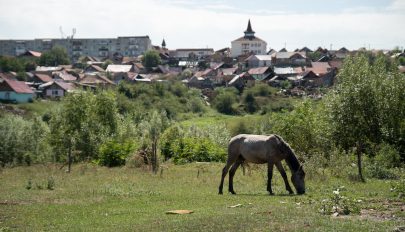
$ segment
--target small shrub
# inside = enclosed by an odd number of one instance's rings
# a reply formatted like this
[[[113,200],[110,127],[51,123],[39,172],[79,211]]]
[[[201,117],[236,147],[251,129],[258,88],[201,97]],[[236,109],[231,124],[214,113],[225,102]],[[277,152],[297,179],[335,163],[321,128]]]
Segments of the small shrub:
[[[343,185],[342,187],[338,188],[335,190],[333,190],[333,194],[329,196],[329,198],[322,200],[320,210],[321,213],[327,215],[340,215],[359,214],[360,212],[360,208],[359,204],[362,200],[352,200],[342,195],[342,191],[346,190],[345,189]]]
[[[391,183],[391,189],[390,189],[393,194],[397,197],[401,199],[405,199],[405,179],[402,179],[402,180]]]
[[[384,144],[381,144],[374,159],[375,163],[386,168],[400,167],[401,163],[401,158],[399,152],[392,146],[386,143],[382,143]]]
[[[26,186],[24,187],[28,190],[32,189],[32,181],[30,178],[27,182]]]
[[[398,177],[393,170],[389,169],[378,163],[372,163],[366,167],[366,173],[369,177],[379,179],[397,179]]]
[[[116,141],[108,141],[100,146],[99,152],[100,154],[99,158],[97,161],[98,164],[105,166],[111,167],[124,165],[126,159],[130,153],[134,151],[135,147],[135,146],[132,142],[128,141],[120,143]]]
[[[43,186],[39,183],[35,183],[36,187],[36,189],[41,190],[43,189]]]
[[[47,183],[47,189],[50,190],[54,190],[55,186],[55,182],[53,177],[49,177],[51,178],[48,178]]]
[[[143,157],[137,153],[133,155],[132,155],[127,158],[125,163],[126,167],[131,168],[140,168],[144,166],[145,165],[145,161]]]

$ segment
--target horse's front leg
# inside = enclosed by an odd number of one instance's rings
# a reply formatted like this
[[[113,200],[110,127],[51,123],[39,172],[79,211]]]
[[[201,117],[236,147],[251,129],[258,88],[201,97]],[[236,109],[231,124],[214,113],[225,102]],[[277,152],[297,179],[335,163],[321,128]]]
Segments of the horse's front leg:
[[[272,195],[274,194],[272,190],[271,184],[273,173],[273,169],[274,163],[270,161],[268,163],[268,175],[267,190],[271,196]]]
[[[289,184],[286,172],[285,171],[281,162],[277,162],[276,165],[276,166],[280,173],[285,183],[286,190],[291,194],[293,194],[294,193]]]

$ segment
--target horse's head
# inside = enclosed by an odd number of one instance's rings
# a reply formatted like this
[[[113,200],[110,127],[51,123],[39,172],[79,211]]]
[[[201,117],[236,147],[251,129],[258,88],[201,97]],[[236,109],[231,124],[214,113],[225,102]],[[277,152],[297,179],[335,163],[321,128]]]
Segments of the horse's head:
[[[291,179],[292,182],[298,194],[304,194],[305,192],[305,173],[303,169],[302,164],[297,171],[292,174]]]

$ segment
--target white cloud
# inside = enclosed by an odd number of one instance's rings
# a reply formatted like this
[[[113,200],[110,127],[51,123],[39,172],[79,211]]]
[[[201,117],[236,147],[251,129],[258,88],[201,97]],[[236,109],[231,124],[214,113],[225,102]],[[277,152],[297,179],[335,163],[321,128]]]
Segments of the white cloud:
[[[229,46],[231,41],[243,35],[248,19],[252,19],[252,24],[257,36],[267,41],[269,46],[278,49],[284,46],[285,41],[288,49],[306,46],[314,48],[318,46],[329,47],[332,43],[334,48],[345,46],[349,48],[356,48],[370,44],[374,48],[391,48],[397,45],[403,46],[405,42],[405,33],[401,28],[401,23],[405,21],[405,14],[401,13],[404,1],[396,1],[385,11],[375,11],[347,12],[332,14],[313,14],[303,13],[287,14],[283,12],[273,13],[263,10],[262,14],[257,14],[235,10],[230,6],[220,2],[200,7],[193,2],[177,0],[175,4],[166,0],[123,0],[119,1],[93,0],[82,1],[76,0],[65,1],[47,0],[37,1],[21,0],[16,3],[0,0],[0,7],[2,11],[0,18],[0,39],[13,38],[23,38],[27,39],[49,37],[60,38],[59,26],[63,26],[65,33],[69,34],[72,27],[77,28],[77,37],[87,38],[96,37],[112,37],[132,35],[149,35],[154,44],[159,44],[164,36],[169,48],[190,47],[213,47],[217,49]]]
[[[389,7],[386,8],[389,10],[399,12],[405,13],[405,1],[403,0],[394,0]]]

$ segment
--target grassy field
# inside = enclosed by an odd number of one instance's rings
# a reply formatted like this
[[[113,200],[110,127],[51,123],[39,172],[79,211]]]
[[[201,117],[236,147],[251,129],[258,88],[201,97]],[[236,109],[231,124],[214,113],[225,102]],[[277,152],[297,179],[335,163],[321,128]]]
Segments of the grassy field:
[[[273,189],[276,195],[270,197],[265,190],[266,177],[265,166],[253,167],[243,175],[239,169],[235,177],[235,188],[237,195],[225,194],[221,196],[216,193],[223,164],[193,164],[178,166],[163,163],[162,172],[154,175],[143,169],[119,168],[107,168],[95,166],[91,164],[78,164],[73,167],[73,172],[69,174],[53,165],[41,165],[30,167],[7,168],[0,170],[0,231],[220,231],[393,231],[396,227],[405,226],[404,201],[399,200],[390,190],[392,181],[386,181],[370,179],[365,183],[353,182],[346,179],[338,179],[326,176],[307,180],[307,194],[300,196],[287,194],[280,175],[275,171]],[[322,200],[332,198],[335,188],[345,186],[341,192],[350,199],[358,201],[357,207],[361,208],[361,213],[335,217],[320,213]],[[186,215],[169,215],[164,212],[178,209],[194,210],[194,213]],[[242,206],[232,208],[237,203]]]

